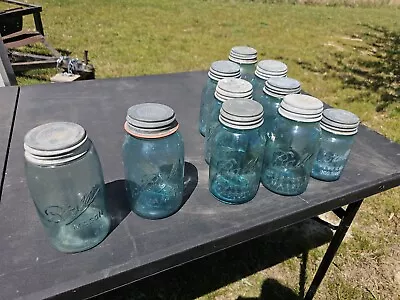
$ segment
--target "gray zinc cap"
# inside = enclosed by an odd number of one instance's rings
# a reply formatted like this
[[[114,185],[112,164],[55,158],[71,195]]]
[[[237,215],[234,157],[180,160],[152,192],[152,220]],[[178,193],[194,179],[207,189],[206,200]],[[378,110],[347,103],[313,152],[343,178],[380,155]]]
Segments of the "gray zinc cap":
[[[289,119],[300,122],[304,122],[308,123],[311,122],[317,122],[321,120],[322,116],[323,107],[323,103],[318,99],[314,97],[306,95],[298,94],[289,94],[291,95],[284,96],[282,100],[278,109],[279,114]]]
[[[242,79],[230,78],[226,78],[219,81],[216,88],[215,94],[215,98],[220,101],[223,102],[230,99],[239,98],[243,98],[252,99],[253,88],[251,83],[247,81]]]
[[[231,49],[229,56],[229,60],[239,64],[255,64],[257,61],[257,50],[251,47],[245,46],[236,46]]]
[[[353,135],[357,133],[359,124],[359,118],[354,114],[348,111],[340,109],[335,109],[327,109],[323,111],[321,123],[320,124],[322,129],[329,132],[340,135]]]
[[[286,77],[287,73],[288,70],[287,65],[282,62],[275,60],[261,60],[257,65],[255,73],[256,76],[261,79],[266,80],[271,77]]]
[[[209,78],[210,78],[217,81],[222,79],[225,78],[240,78],[240,66],[237,64],[228,60],[219,60],[221,61],[216,61],[211,64],[208,74]]]
[[[263,91],[268,95],[277,98],[282,98],[287,95],[292,94],[299,94],[301,90],[301,87],[300,82],[294,79],[287,77],[272,77],[268,79],[267,78]]]
[[[39,165],[59,165],[68,163],[81,157],[86,154],[90,147],[91,143],[87,136],[85,129],[81,126],[77,124],[69,122],[54,122],[38,126],[32,129],[25,135],[24,142],[25,158],[31,163]]]
[[[243,130],[254,129],[260,127],[263,123],[263,108],[261,104],[253,100],[240,98],[229,100],[223,103],[222,107],[220,110],[219,121],[224,125],[231,128]]]
[[[157,103],[142,103],[131,107],[128,109],[126,119],[125,128],[127,132],[134,136],[149,138],[157,138],[169,135],[175,132],[178,128],[178,121],[177,123],[174,110],[168,106]]]

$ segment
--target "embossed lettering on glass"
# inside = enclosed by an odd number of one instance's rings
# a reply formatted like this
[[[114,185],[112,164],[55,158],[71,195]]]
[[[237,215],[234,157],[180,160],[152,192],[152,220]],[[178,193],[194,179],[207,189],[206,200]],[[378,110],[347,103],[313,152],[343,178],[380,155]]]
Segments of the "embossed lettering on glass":
[[[250,81],[253,79],[256,66],[257,62],[257,50],[251,47],[245,46],[236,46],[231,49],[229,56],[229,60],[236,63],[240,65],[241,77],[243,79]]]
[[[123,146],[123,157],[128,198],[132,209],[139,216],[150,219],[159,219],[169,216],[177,211],[182,206],[183,196],[184,156],[184,149],[183,140],[178,130],[179,126],[173,109],[163,104],[151,103],[144,103],[130,107],[127,113],[125,126],[126,134]]]
[[[109,231],[111,222],[106,205],[104,180],[99,159],[95,149],[83,128],[77,124],[65,122],[57,122],[41,125],[31,130],[26,134],[24,142],[25,154],[25,170],[29,189],[41,221],[48,235],[53,246],[61,252],[77,252],[89,249],[97,245],[105,238]]]

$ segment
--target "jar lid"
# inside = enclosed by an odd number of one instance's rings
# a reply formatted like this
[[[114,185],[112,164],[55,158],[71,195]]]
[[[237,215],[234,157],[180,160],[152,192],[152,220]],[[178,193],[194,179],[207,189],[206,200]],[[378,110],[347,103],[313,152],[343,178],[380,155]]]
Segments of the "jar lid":
[[[317,122],[321,120],[322,116],[323,107],[323,103],[318,99],[314,97],[306,95],[298,94],[291,94],[283,97],[283,98],[278,109],[279,114],[287,118],[295,121],[304,122]]]
[[[219,60],[221,61],[216,61],[211,64],[208,74],[209,78],[210,78],[217,81],[222,79],[225,78],[229,78],[231,77],[236,78],[240,78],[240,66],[237,64],[231,61],[227,60]]]
[[[288,70],[287,65],[282,62],[275,60],[263,60],[258,63],[256,68],[255,75],[261,79],[266,80],[271,77],[286,77],[287,73]]]
[[[219,81],[216,88],[215,94],[215,98],[220,101],[223,102],[230,99],[239,98],[243,98],[252,99],[253,88],[251,83],[247,81],[242,79],[232,78],[226,78]]]
[[[54,122],[38,126],[32,129],[25,135],[24,142],[25,158],[32,163],[39,165],[57,165],[64,164],[79,158],[85,154],[89,149],[91,143],[87,136],[85,129],[81,126],[77,124],[69,122]]]
[[[126,118],[125,129],[128,133],[134,136],[148,138],[158,138],[170,135],[176,131],[179,126],[173,109],[163,104],[155,103],[142,103],[131,107],[128,109]]]
[[[263,123],[263,106],[259,103],[255,101],[250,99],[239,98],[237,99],[232,99],[227,101],[222,104],[222,108],[220,109],[219,120],[222,124],[228,127],[235,129],[239,129],[243,130],[254,129],[260,127]]]
[[[239,64],[255,64],[257,61],[257,50],[251,47],[245,46],[236,46],[231,49],[229,56],[229,60]]]
[[[292,94],[299,94],[301,90],[301,87],[300,82],[294,79],[287,77],[272,77],[268,79],[267,79],[263,90],[266,94],[276,98],[282,98],[287,95]]]
[[[327,109],[323,111],[321,123],[320,124],[322,129],[329,132],[340,135],[353,135],[357,133],[359,124],[360,122],[358,117],[354,114],[348,111],[340,109],[335,109]]]

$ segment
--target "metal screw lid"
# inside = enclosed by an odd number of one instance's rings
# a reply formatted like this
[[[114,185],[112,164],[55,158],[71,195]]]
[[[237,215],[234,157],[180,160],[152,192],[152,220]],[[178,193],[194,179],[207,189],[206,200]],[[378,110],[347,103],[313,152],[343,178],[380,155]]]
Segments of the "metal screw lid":
[[[287,65],[282,62],[275,60],[261,60],[257,65],[255,73],[256,76],[261,79],[266,80],[271,77],[286,77],[287,73],[288,70]]]
[[[237,64],[228,60],[219,60],[221,61],[216,61],[211,64],[208,74],[209,78],[210,78],[216,81],[220,80],[224,78],[240,78],[240,66]]]
[[[179,126],[173,109],[165,105],[157,103],[142,103],[131,107],[128,109],[126,118],[125,129],[128,133],[134,136],[148,138],[158,138],[170,135],[176,131]]]
[[[292,94],[299,94],[301,90],[301,87],[300,82],[294,79],[286,77],[273,77],[266,80],[263,90],[267,95],[277,98],[282,98],[287,95]]]
[[[219,81],[216,88],[215,94],[215,98],[220,101],[223,102],[230,99],[239,98],[243,98],[252,99],[253,88],[251,84],[247,81],[242,79],[230,78],[226,78]]]
[[[348,111],[340,109],[335,109],[331,108],[333,109],[328,109],[324,110],[322,115],[322,119],[320,123],[322,129],[329,132],[340,135],[353,135],[357,133],[359,124],[360,122],[358,117],[354,114]]]
[[[239,64],[255,64],[257,61],[257,50],[251,47],[245,46],[236,46],[231,49],[229,56],[229,60]]]
[[[222,124],[226,126],[234,129],[238,129],[245,130],[254,129],[260,127],[263,123],[263,106],[259,103],[253,100],[249,99],[237,98],[239,99],[232,99],[227,101],[222,104],[222,108],[220,109],[219,120]]]
[[[284,96],[282,100],[278,109],[279,114],[289,119],[300,122],[307,122],[305,123],[313,122],[317,122],[321,120],[322,116],[323,107],[323,103],[318,99],[314,97],[306,95],[298,94],[289,94],[291,95]]]
[[[24,142],[25,158],[31,163],[39,165],[58,165],[67,163],[82,157],[89,150],[91,143],[87,136],[85,129],[81,126],[77,124],[69,122],[54,122],[38,126],[32,129],[25,135]]]

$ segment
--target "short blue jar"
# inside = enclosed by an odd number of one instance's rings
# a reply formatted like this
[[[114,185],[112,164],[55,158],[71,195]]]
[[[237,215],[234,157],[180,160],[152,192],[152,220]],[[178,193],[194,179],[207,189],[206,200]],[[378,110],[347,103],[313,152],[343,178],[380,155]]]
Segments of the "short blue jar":
[[[209,116],[208,115],[204,149],[205,160],[209,165],[211,153],[211,146],[210,139],[212,135],[213,131],[219,123],[219,115],[223,102],[233,99],[242,98],[248,99],[252,99],[252,91],[253,93],[252,85],[248,81],[241,79],[231,78],[227,78],[219,81],[217,85]]]
[[[262,104],[264,111],[264,124],[263,126],[267,135],[271,135],[273,128],[275,120],[278,115],[278,109],[281,102],[284,96],[291,94],[299,94],[301,90],[300,82],[294,79],[286,77],[271,77],[265,81],[265,85],[263,89],[263,95],[257,95],[254,100]]]
[[[278,194],[285,195],[297,195],[302,193],[306,190],[310,177],[312,167],[320,146],[321,138],[321,131],[319,123],[322,117],[323,103],[319,100],[310,96],[298,94],[292,94],[284,97],[278,109],[278,114],[272,134],[267,140],[264,158],[264,163],[261,178],[262,184],[268,189]]]
[[[253,100],[245,99],[234,99],[224,102],[220,111],[219,120],[219,124],[216,128],[212,140],[212,152],[209,171],[209,190],[216,198],[222,202],[230,204],[239,204],[247,202],[254,198],[259,188],[262,163],[264,152],[265,136],[261,130],[260,131],[263,121],[263,110],[261,105]]]
[[[240,78],[241,74],[239,65],[233,62],[225,60],[216,61],[211,64],[208,74],[208,78],[203,88],[201,96],[201,102],[199,120],[199,130],[202,135],[205,136],[207,124],[206,124],[208,116],[210,112],[212,104],[214,100],[214,95],[217,84],[218,81],[224,78]]]
[[[339,109],[326,109],[323,113],[322,119],[320,123],[322,134],[321,146],[313,166],[311,176],[317,179],[327,181],[333,181],[339,179],[350,155],[351,147],[354,141],[354,138],[358,130],[359,118],[351,112]]]
[[[245,46],[236,46],[231,49],[229,56],[229,60],[240,65],[241,77],[243,79],[250,81],[253,79],[256,67],[257,61],[257,50],[251,47]]]
[[[125,128],[126,134],[122,149],[126,183],[127,195],[133,212],[144,218],[151,219],[160,219],[171,215],[177,211],[183,203],[184,150],[184,146],[182,137],[178,130],[179,126],[173,109],[163,104],[151,103],[143,103],[129,108],[126,119]]]

